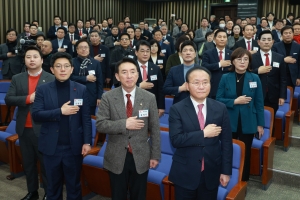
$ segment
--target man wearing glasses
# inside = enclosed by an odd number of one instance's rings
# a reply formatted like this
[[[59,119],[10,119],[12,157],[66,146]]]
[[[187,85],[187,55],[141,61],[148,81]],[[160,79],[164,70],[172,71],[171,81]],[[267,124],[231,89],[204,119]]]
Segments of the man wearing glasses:
[[[38,149],[43,155],[46,173],[48,178],[47,199],[63,199],[62,195],[63,183],[65,182],[67,193],[67,199],[82,199],[81,194],[80,175],[83,156],[87,154],[90,150],[91,136],[91,127],[90,108],[88,98],[88,92],[85,86],[70,80],[73,69],[72,57],[68,54],[64,52],[60,52],[53,55],[51,61],[51,70],[55,77],[55,80],[37,88],[34,104],[32,110],[32,116],[34,121],[42,124],[38,144]]]

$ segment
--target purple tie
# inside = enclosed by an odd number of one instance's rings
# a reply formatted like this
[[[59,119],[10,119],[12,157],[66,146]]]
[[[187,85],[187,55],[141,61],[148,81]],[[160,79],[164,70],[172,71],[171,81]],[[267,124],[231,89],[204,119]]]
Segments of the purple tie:
[[[201,130],[203,130],[205,125],[205,123],[204,116],[202,112],[202,107],[203,109],[204,104],[199,104],[198,107],[199,111],[198,112],[198,119],[200,126]],[[201,173],[204,169],[204,156],[202,159],[202,162]]]

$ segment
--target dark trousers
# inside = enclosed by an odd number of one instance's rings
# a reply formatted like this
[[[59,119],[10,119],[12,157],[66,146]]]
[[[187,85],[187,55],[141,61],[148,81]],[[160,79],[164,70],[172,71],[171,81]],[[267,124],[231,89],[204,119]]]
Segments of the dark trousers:
[[[96,106],[90,106],[90,115],[97,115],[95,114],[96,108]]]
[[[13,75],[16,75],[14,74],[13,74],[11,70],[9,69],[7,73],[5,74],[3,74],[3,79],[6,80],[11,80]]]
[[[290,74],[287,74],[287,76],[286,80],[287,86],[291,86],[293,88],[293,92],[295,88],[295,84],[297,83],[293,83],[292,79]]]
[[[38,150],[38,138],[34,133],[33,129],[31,128],[24,128],[23,134],[19,135],[20,151],[21,149],[23,167],[26,178],[27,188],[28,192],[33,192],[37,190],[38,190],[39,186],[38,174],[37,161],[39,160],[40,162],[41,172],[43,183],[44,190],[47,191],[47,180],[43,161],[43,157],[42,155]]]
[[[209,190],[206,188],[204,171],[202,171],[201,174],[200,182],[198,188],[195,190],[191,190],[175,185],[175,199],[178,200],[215,200],[217,199],[218,187],[212,190]]]
[[[47,200],[61,200],[63,199],[62,195],[63,183],[65,179],[67,194],[67,200],[82,200],[80,178],[82,162],[82,155],[73,155],[70,145],[57,145],[56,151],[54,155],[43,155],[44,159],[45,167],[48,179]]]
[[[111,172],[109,172],[111,188],[112,190],[112,200],[126,200],[127,198],[127,193],[129,187],[130,199],[131,200],[145,200],[146,198],[147,182],[148,170],[142,174],[138,174],[136,170],[136,166],[135,165],[133,156],[131,153],[127,152],[127,153],[123,170],[121,174],[115,174]]]

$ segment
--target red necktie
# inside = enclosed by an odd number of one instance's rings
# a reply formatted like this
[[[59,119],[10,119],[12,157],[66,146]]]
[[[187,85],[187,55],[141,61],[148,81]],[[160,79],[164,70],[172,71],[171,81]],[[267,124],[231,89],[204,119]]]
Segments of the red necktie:
[[[222,56],[223,51],[219,51],[219,60],[221,61],[223,59]]]
[[[144,65],[140,66],[143,68],[143,81],[147,80],[147,75],[146,66]]]
[[[247,50],[251,51],[249,50],[251,50],[250,41],[247,41],[248,45],[247,46]]]
[[[200,126],[201,130],[203,130],[205,125],[205,121],[204,116],[202,112],[202,107],[203,109],[204,104],[199,104],[198,107],[199,111],[198,112],[198,119]],[[204,157],[203,155],[202,162],[201,173],[204,169]]]
[[[131,99],[130,100],[131,94],[126,94],[127,100],[126,109],[126,113],[128,118],[132,116],[133,109]],[[128,152],[132,153],[132,149],[130,143],[128,143]]]
[[[79,30],[79,35],[82,36],[82,29]]]
[[[265,62],[265,66],[270,66],[270,62],[269,57],[268,58],[269,53],[264,54],[266,57]]]

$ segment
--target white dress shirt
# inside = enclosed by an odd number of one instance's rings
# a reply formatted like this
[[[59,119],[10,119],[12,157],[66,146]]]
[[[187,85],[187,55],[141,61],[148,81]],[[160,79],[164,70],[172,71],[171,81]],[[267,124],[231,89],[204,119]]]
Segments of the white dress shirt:
[[[261,56],[264,66],[266,65],[265,60],[266,62],[266,56],[263,54],[267,54],[261,50],[260,51]],[[266,53],[269,53],[268,57],[269,57],[270,66],[272,66],[272,62],[271,64],[272,58],[272,51],[271,50]]]
[[[138,60],[138,63],[140,70],[142,78],[143,81],[143,71],[144,69],[142,67],[143,63],[142,65]],[[146,71],[148,75],[148,63],[147,61],[144,65],[147,67],[145,69]]]
[[[132,108],[134,105],[134,101],[135,97],[136,87],[129,93],[127,92],[122,88],[123,96],[125,104],[125,109],[127,105],[127,98],[126,94],[131,94],[130,99],[132,103]]]
[[[204,117],[205,122],[206,121],[207,109],[207,98],[205,98],[205,100],[201,103],[204,104],[202,109],[202,113]],[[198,102],[194,100],[192,96],[190,96],[192,102],[197,115],[198,115],[199,110],[198,106],[199,104]]]

